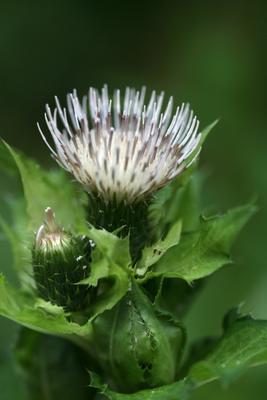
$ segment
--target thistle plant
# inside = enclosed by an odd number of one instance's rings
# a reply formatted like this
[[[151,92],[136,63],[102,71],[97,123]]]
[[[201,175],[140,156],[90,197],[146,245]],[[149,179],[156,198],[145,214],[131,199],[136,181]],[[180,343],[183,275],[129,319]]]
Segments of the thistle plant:
[[[92,88],[80,101],[76,91],[68,95],[66,108],[55,98],[55,110],[46,105],[45,119],[48,131],[38,125],[42,138],[59,167],[46,171],[4,142],[0,148],[0,164],[14,179],[21,178],[23,193],[10,201],[11,225],[1,216],[0,223],[13,251],[13,262],[20,287],[12,287],[2,274],[0,282],[0,314],[21,325],[14,353],[27,384],[29,399],[90,399],[107,398],[114,400],[165,399],[187,399],[195,388],[217,379],[228,383],[247,368],[267,361],[267,323],[241,314],[239,308],[235,308],[225,317],[221,336],[208,341],[204,339],[187,351],[187,336],[184,316],[209,276],[231,261],[230,248],[239,232],[256,210],[253,202],[233,209],[224,214],[210,215],[200,210],[201,175],[198,170],[198,161],[202,145],[216,122],[200,131],[198,119],[185,103],[173,111],[173,98],[164,105],[164,95],[153,92],[148,102],[145,101],[145,89],[138,91],[127,88],[123,97],[117,89],[112,100],[105,85],[100,93]],[[44,391],[39,374],[42,360],[47,364],[48,388]]]

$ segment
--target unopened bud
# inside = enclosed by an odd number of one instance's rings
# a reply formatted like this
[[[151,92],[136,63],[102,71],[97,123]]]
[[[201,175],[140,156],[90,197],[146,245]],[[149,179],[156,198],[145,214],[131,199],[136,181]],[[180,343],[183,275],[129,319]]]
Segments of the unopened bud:
[[[92,246],[88,238],[84,236],[73,236],[57,225],[54,214],[51,208],[46,208],[44,222],[37,232],[35,242],[32,253],[33,268],[36,285],[39,296],[53,304],[61,306],[67,311],[78,311],[85,310],[89,306],[92,294],[92,290],[85,285],[77,285],[80,281],[88,277],[90,272],[90,267]]]

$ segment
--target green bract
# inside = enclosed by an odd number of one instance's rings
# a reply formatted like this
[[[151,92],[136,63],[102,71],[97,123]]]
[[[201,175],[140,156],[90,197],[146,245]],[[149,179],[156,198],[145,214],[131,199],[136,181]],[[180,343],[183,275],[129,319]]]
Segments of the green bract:
[[[196,344],[183,361],[186,337],[186,331],[181,319],[203,279],[223,266],[232,262],[230,248],[238,234],[257,208],[251,203],[212,217],[201,214],[199,196],[202,178],[193,165],[182,175],[152,196],[147,203],[140,204],[128,215],[146,215],[136,222],[130,221],[134,230],[121,225],[110,215],[110,229],[102,229],[100,215],[94,215],[94,204],[75,182],[61,169],[46,171],[3,142],[0,146],[0,168],[17,182],[21,181],[23,189],[18,197],[10,195],[8,204],[10,219],[0,214],[0,226],[12,251],[13,265],[19,284],[13,287],[2,274],[0,278],[0,314],[22,326],[16,348],[16,358],[23,368],[32,400],[46,399],[41,380],[40,357],[45,359],[48,365],[46,387],[52,400],[61,396],[70,400],[77,392],[77,399],[93,398],[97,391],[112,400],[186,400],[193,389],[216,379],[229,383],[247,368],[267,362],[267,322],[245,317],[234,311],[225,318],[222,337]],[[32,251],[37,231],[43,222],[43,215],[45,207],[51,207],[56,214],[58,223],[65,229],[70,240],[62,252],[47,255],[35,249],[32,261]],[[35,264],[51,267],[52,276],[42,276],[44,286],[51,284],[50,296],[44,296],[38,288],[38,280],[33,268]],[[59,275],[63,272],[69,280],[63,303],[53,300],[61,294]],[[75,368],[75,384],[80,385],[75,392],[63,388]],[[90,242],[94,250],[79,264],[84,248],[81,244]],[[67,273],[76,267],[86,268],[87,273],[77,275],[80,279],[74,279]],[[93,293],[85,307],[80,307],[80,298],[76,293]],[[75,307],[66,307],[69,293],[74,293]],[[83,390],[85,381],[89,387],[90,379],[85,370],[91,371],[91,389]],[[62,387],[62,391],[52,384],[54,378]],[[31,379],[32,371],[37,371],[35,381]],[[203,140],[213,125],[203,132]],[[54,270],[56,257],[58,270]]]

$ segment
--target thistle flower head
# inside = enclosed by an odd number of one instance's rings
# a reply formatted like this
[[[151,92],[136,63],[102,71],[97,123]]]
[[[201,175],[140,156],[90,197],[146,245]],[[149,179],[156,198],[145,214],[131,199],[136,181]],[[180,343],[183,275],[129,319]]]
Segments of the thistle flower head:
[[[50,108],[46,106],[45,120],[52,136],[54,145],[50,145],[39,127],[40,132],[45,142],[48,146],[53,156],[61,166],[74,175],[77,180],[83,184],[90,193],[98,194],[107,201],[114,200],[118,202],[124,201],[129,204],[144,198],[164,185],[179,174],[193,162],[199,153],[201,135],[198,131],[199,122],[190,109],[188,104],[182,104],[173,114],[173,98],[169,99],[166,109],[162,111],[164,92],[158,96],[153,92],[147,105],[145,105],[145,87],[140,92],[133,89],[127,88],[122,102],[119,89],[114,92],[113,100],[109,98],[107,86],[104,86],[100,94],[95,88],[89,88],[89,94],[80,101],[75,90],[67,96],[67,108],[62,108],[56,96],[56,109],[52,112]]]

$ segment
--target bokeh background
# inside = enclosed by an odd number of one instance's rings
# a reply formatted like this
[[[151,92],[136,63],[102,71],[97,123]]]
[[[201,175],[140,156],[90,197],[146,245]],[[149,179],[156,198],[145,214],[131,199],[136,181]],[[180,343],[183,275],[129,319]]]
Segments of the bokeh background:
[[[246,202],[257,194],[260,210],[241,235],[234,249],[236,264],[226,267],[212,277],[193,306],[186,320],[190,341],[203,335],[220,333],[222,317],[230,307],[244,302],[243,310],[251,312],[258,318],[267,318],[267,147],[266,110],[267,74],[267,30],[266,17],[267,7],[260,1],[211,2],[199,1],[104,1],[72,0],[40,1],[2,0],[0,4],[0,136],[47,166],[53,165],[46,148],[37,132],[36,121],[42,122],[45,102],[52,104],[55,93],[63,100],[66,93],[76,87],[80,94],[86,93],[89,86],[100,87],[107,82],[110,89],[146,85],[149,89],[165,90],[167,96],[174,95],[177,104],[189,101],[204,127],[220,116],[220,122],[206,143],[201,159],[201,166],[207,175],[203,195],[203,205],[215,205],[222,210]],[[193,395],[193,400],[220,399],[236,400],[266,399],[267,385],[265,368],[258,368],[227,389],[215,383],[199,390]],[[0,319],[0,374],[1,400],[25,399],[23,384],[19,379],[11,361],[7,361],[6,355],[16,333],[15,324]],[[0,268],[11,274],[9,249],[0,236]],[[11,183],[0,175],[0,187],[1,193]]]

